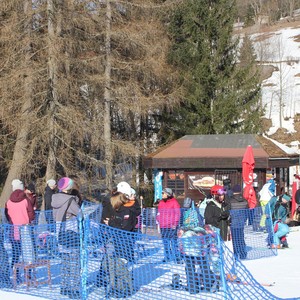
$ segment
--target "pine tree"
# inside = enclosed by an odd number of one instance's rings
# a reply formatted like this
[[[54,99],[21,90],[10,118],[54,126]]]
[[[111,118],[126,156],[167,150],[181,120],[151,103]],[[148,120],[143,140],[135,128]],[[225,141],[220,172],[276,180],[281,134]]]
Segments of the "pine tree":
[[[163,134],[174,131],[173,137],[179,137],[185,134],[213,134],[246,132],[257,132],[259,126],[258,122],[261,111],[257,106],[259,99],[260,87],[256,79],[252,79],[250,75],[251,66],[238,66],[238,49],[239,42],[237,38],[233,36],[233,25],[235,17],[235,2],[226,0],[190,0],[184,2],[174,13],[171,18],[169,30],[173,43],[169,55],[169,62],[173,65],[182,70],[181,76],[185,91],[185,96],[182,100],[179,107],[170,115],[164,113],[164,118],[167,122],[162,128]],[[256,61],[252,61],[252,66]]]

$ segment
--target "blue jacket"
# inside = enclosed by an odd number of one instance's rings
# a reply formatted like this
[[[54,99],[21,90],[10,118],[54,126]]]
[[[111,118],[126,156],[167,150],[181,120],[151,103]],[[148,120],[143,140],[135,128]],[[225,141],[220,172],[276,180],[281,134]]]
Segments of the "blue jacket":
[[[275,211],[276,204],[279,200],[281,202],[281,200],[280,196],[273,196],[268,203],[266,207],[265,214],[266,212],[267,217],[269,217],[273,218],[273,222],[275,220],[282,220],[283,224],[284,223],[286,219],[288,214],[288,210],[286,206],[282,203],[280,203],[280,204],[276,212]],[[275,216],[272,215],[275,213]]]

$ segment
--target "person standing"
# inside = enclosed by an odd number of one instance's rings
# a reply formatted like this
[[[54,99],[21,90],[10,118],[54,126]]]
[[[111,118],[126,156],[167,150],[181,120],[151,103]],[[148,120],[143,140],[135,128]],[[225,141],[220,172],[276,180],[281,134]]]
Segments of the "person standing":
[[[262,188],[259,192],[259,200],[262,211],[262,216],[260,222],[260,228],[263,229],[265,228],[265,224],[266,220],[265,210],[266,206],[272,197],[275,196],[275,183],[274,179],[270,179],[267,183],[264,184]]]
[[[127,182],[120,182],[117,186],[117,191],[113,193],[110,199],[110,203],[103,207],[103,214],[105,218],[103,221],[106,225],[126,231],[130,232],[134,232],[137,222],[137,217],[141,214],[141,209],[138,202],[132,194],[133,190]],[[116,257],[120,257],[125,258],[129,262],[134,262],[134,235],[119,234],[114,237],[115,253]]]
[[[163,262],[167,262],[174,259],[178,262],[182,261],[181,260],[177,240],[177,231],[180,219],[180,206],[177,200],[174,196],[173,192],[171,188],[164,188],[162,192],[162,198],[159,203],[158,206],[157,220],[159,224],[161,232],[161,236],[163,241],[164,251],[164,257]]]
[[[233,186],[232,190],[233,194],[229,199],[230,203],[230,214],[231,218],[230,221],[231,239],[232,237],[233,250],[235,257],[241,259],[246,259],[247,255],[246,242],[245,244],[244,228],[247,218],[248,203],[246,199],[242,197],[241,190],[241,186],[237,184]]]
[[[61,281],[60,292],[62,295],[66,295],[73,299],[81,299],[80,284],[80,251],[79,247],[80,241],[79,237],[77,216],[81,210],[78,204],[79,200],[76,196],[70,194],[73,188],[74,181],[67,177],[63,177],[58,181],[57,185],[59,192],[52,195],[52,199],[51,203],[53,210],[53,216],[57,226],[58,242],[63,248],[61,255]]]
[[[101,222],[109,226],[103,233],[106,238],[112,237],[114,248],[114,252],[113,257],[109,256],[107,252],[100,266],[100,269],[97,275],[96,282],[97,287],[103,286],[106,287],[108,283],[113,281],[110,292],[112,295],[125,297],[131,295],[133,291],[133,284],[132,275],[128,268],[134,264],[134,248],[136,237],[134,233],[137,222],[137,218],[140,214],[141,210],[138,202],[132,194],[134,191],[127,182],[120,182],[112,193],[110,200],[103,203],[102,219]],[[118,282],[126,282],[122,289]],[[109,229],[109,227],[120,229],[119,231]],[[106,248],[106,242],[104,237],[103,241]],[[116,273],[116,268],[120,271]]]
[[[47,185],[44,192],[44,202],[45,216],[46,222],[51,226],[49,226],[50,230],[50,231],[54,231],[51,225],[50,224],[53,224],[54,222],[53,218],[53,214],[51,202],[52,202],[52,197],[56,192],[56,182],[54,179],[50,179],[47,181]]]
[[[22,225],[26,225],[30,224],[34,220],[35,216],[34,210],[32,204],[26,196],[24,189],[24,185],[22,181],[18,179],[14,179],[12,182],[12,189],[13,191],[10,196],[5,205],[5,213],[6,217],[10,224],[14,225],[12,228],[12,232],[10,237],[10,241],[12,246],[12,256],[11,267],[13,268],[15,264],[19,262],[20,256],[22,251],[20,231],[19,228]],[[19,271],[17,269],[17,281],[20,282]]]
[[[292,197],[287,194],[282,194],[277,197],[276,196],[272,197],[266,207],[266,225],[268,233],[267,243],[269,247],[274,248],[288,248],[288,244],[287,241],[286,236],[289,231],[289,227],[286,223],[288,220],[288,215],[289,211],[288,206]],[[272,221],[272,226],[271,224]],[[273,233],[272,231],[273,228]]]
[[[220,229],[220,235],[223,240],[227,242],[228,236],[228,230],[230,211],[230,203],[227,201],[225,201],[225,191],[222,186],[216,190],[213,187],[211,190],[211,194],[213,197],[208,203],[205,209],[204,216],[205,220],[205,224],[211,225],[215,227]]]

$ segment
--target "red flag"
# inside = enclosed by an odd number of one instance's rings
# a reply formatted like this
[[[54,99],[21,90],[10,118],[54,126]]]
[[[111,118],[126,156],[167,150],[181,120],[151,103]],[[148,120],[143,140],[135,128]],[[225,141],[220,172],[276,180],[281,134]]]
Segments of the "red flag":
[[[243,157],[242,164],[242,174],[244,185],[244,189],[243,194],[244,198],[248,201],[249,208],[253,208],[256,207],[256,195],[255,191],[253,187],[253,171],[255,166],[255,162],[254,158],[253,149],[251,145],[248,145]]]
[[[296,210],[296,202],[295,195],[298,188],[298,185],[296,181],[294,181],[292,185],[292,196],[291,209],[291,213],[290,217],[293,218],[295,210]]]

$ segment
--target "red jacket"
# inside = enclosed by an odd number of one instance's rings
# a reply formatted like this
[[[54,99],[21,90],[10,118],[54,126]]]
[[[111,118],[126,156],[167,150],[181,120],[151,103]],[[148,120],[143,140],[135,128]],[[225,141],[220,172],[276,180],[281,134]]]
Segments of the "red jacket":
[[[162,200],[160,200],[158,207],[157,221],[159,222],[161,228],[174,228],[178,226],[180,219],[180,206],[178,202],[175,198],[171,198],[166,201]]]

